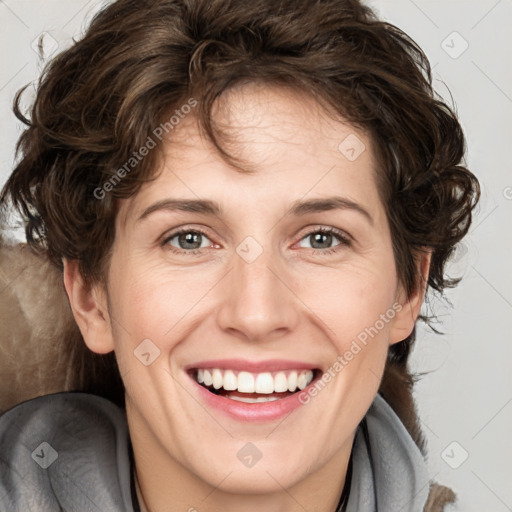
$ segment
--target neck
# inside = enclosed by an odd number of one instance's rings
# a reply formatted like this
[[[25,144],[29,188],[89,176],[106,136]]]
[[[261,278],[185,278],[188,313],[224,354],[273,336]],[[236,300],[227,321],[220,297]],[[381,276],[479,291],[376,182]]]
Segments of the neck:
[[[281,512],[302,512],[305,510],[313,510],[314,503],[305,504],[294,496],[293,490],[270,496],[261,496],[257,498],[245,495],[222,500],[218,498],[208,505],[204,505],[204,501],[190,500],[189,503],[193,501],[200,507],[201,512],[236,511],[243,510],[249,512],[254,512],[264,510],[273,510]],[[171,508],[167,505],[160,509],[157,504],[149,508],[146,503],[136,475],[136,491],[140,512],[151,512],[187,510],[189,512],[198,512],[199,509],[192,507],[184,509],[178,505]],[[346,496],[338,495],[327,504],[325,495],[319,493],[315,502],[317,507],[320,502],[323,502],[320,508],[314,508],[320,512],[337,512],[341,500],[341,505],[345,505],[346,500]],[[174,503],[177,501],[173,498],[168,501]]]
[[[137,498],[137,500],[139,504],[140,512],[149,512],[141,492],[139,483],[138,478],[137,472],[134,468],[135,482],[135,486]]]

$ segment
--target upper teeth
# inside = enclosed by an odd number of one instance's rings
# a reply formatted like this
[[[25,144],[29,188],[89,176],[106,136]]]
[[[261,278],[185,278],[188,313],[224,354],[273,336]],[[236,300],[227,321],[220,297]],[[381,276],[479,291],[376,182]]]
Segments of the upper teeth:
[[[216,389],[222,388],[227,391],[236,390],[242,393],[255,393],[270,394],[274,392],[294,392],[298,389],[302,390],[313,380],[313,371],[309,370],[299,370],[272,372],[266,372],[254,374],[246,371],[238,371],[219,369],[198,369],[196,376],[198,382],[207,386],[212,386]]]

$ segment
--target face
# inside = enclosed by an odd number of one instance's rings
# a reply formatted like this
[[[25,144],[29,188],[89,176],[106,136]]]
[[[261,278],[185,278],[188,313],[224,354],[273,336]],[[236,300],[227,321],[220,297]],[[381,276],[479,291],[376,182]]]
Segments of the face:
[[[158,177],[120,205],[106,293],[98,286],[90,292],[89,307],[81,310],[79,280],[67,266],[66,286],[87,346],[98,353],[115,350],[126,391],[127,414],[138,467],[143,467],[157,479],[164,471],[217,488],[217,492],[262,493],[294,488],[344,473],[356,428],[377,393],[389,345],[405,338],[412,329],[422,298],[404,296],[397,277],[388,222],[376,185],[375,174],[379,172],[369,137],[348,124],[329,118],[311,98],[289,90],[253,84],[231,90],[219,101],[215,116],[233,138],[232,151],[253,165],[255,174],[238,172],[222,159],[199,131],[192,115],[182,120],[165,146],[165,159]]]

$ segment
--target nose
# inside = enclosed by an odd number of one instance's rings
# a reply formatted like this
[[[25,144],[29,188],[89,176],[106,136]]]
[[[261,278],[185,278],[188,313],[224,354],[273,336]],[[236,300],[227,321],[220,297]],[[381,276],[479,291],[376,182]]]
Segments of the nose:
[[[237,254],[234,255],[233,267],[226,277],[226,281],[222,291],[222,302],[218,312],[217,321],[221,329],[243,340],[257,342],[270,341],[282,336],[294,330],[300,318],[300,301],[293,291],[288,273],[284,268],[284,264],[272,257],[270,250],[265,250],[256,260],[249,263]]]

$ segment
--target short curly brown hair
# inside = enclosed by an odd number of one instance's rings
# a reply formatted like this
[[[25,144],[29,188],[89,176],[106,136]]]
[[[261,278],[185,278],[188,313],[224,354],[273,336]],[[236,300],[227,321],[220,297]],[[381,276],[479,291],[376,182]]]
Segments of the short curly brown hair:
[[[58,56],[46,68],[39,83],[37,96],[27,120],[19,111],[20,91],[15,99],[15,113],[27,126],[17,145],[19,160],[0,197],[4,209],[10,201],[25,219],[27,243],[45,252],[54,264],[61,267],[63,258],[78,259],[83,277],[93,282],[103,279],[115,234],[114,225],[119,199],[134,195],[143,183],[154,176],[159,151],[151,151],[99,201],[95,192],[118,173],[119,167],[147,142],[153,131],[192,96],[198,103],[193,113],[224,159],[242,166],[221,144],[222,135],[211,116],[213,103],[227,89],[248,80],[287,85],[305,91],[324,106],[369,134],[379,161],[378,186],[390,223],[397,274],[409,294],[419,285],[415,257],[425,246],[433,251],[427,286],[439,292],[459,281],[445,276],[445,265],[455,246],[467,233],[480,192],[477,178],[462,164],[466,143],[455,113],[434,93],[429,62],[418,45],[398,28],[377,18],[373,12],[357,0],[254,0],[248,3],[235,0],[117,0],[97,14],[84,37]],[[391,347],[391,356],[405,364],[415,332],[407,340]]]

